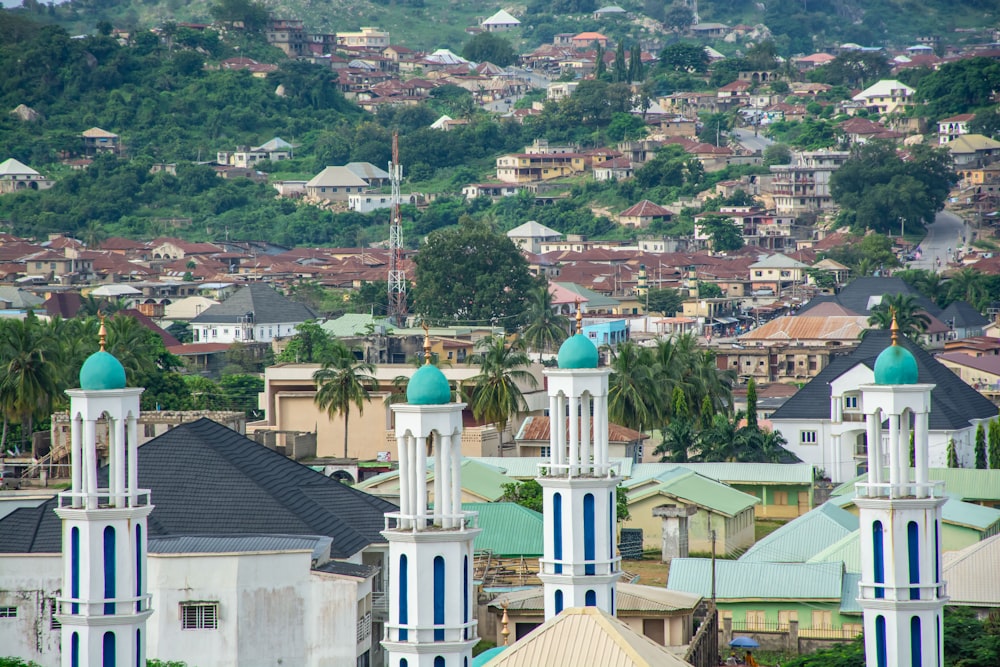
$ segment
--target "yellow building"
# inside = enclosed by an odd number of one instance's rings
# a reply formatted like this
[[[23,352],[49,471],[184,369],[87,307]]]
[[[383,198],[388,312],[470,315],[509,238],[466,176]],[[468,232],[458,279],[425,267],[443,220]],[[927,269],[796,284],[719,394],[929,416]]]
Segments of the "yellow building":
[[[509,183],[522,183],[542,181],[574,175],[585,171],[585,158],[582,154],[570,153],[522,153],[500,156],[496,161],[496,171],[498,180]]]

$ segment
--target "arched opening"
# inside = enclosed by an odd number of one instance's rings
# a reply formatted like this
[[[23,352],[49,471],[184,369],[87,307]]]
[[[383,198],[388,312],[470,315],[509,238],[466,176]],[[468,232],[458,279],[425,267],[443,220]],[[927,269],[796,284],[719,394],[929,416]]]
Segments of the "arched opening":
[[[921,622],[919,616],[912,616],[910,624],[911,667],[923,667],[922,654]]]
[[[436,627],[445,624],[445,561],[443,557],[437,555],[433,562],[433,621],[435,628],[433,633],[434,641],[444,641],[445,632],[443,628]]]
[[[585,606],[590,607],[594,607],[597,605],[596,598],[596,592],[593,590],[587,590],[585,593]]]
[[[102,644],[102,667],[116,667],[116,637],[113,631],[104,632]]]
[[[884,583],[884,543],[882,522],[876,521],[872,525],[873,539],[873,568],[874,582],[877,584]],[[875,598],[884,598],[884,587],[876,586],[874,592]]]
[[[876,667],[887,667],[886,638],[886,624],[884,616],[880,615],[875,618],[876,640]]]
[[[398,578],[399,582],[398,601],[398,617],[400,626],[408,625],[408,565],[407,556],[404,554],[399,557],[399,571]],[[408,641],[408,629],[401,627],[398,631],[398,641]]]
[[[554,595],[555,609],[555,613],[558,615],[563,610],[564,600],[564,596],[562,590],[556,590]]]
[[[142,588],[143,570],[142,566],[143,560],[142,533],[142,529],[141,525],[136,525],[135,530],[136,571],[135,584],[135,593],[137,597],[142,597]],[[142,600],[137,601],[137,611],[142,611]]]
[[[80,591],[80,531],[78,527],[73,527],[70,534],[71,558],[71,573],[70,592],[71,596],[74,600],[79,599]],[[75,602],[71,604],[71,614],[79,614],[79,604]],[[76,637],[76,632],[73,636]]]
[[[556,562],[554,565],[554,574],[562,574],[562,566],[561,561],[563,557],[563,553],[562,536],[563,532],[562,527],[562,498],[560,493],[556,492],[553,496],[553,557]]]
[[[104,596],[105,600],[116,598],[116,535],[114,527],[108,525],[103,532],[103,548]],[[104,602],[104,615],[112,615],[116,613],[115,604],[112,602]]]
[[[908,565],[909,583],[914,584],[920,584],[919,564],[919,525],[914,521],[909,521],[907,527]],[[920,600],[920,591],[919,586],[914,586],[910,588],[910,600]]]
[[[350,485],[355,485],[355,480],[349,471],[341,470],[336,470],[329,476],[332,478],[342,483]]]
[[[593,494],[588,493],[584,496],[583,503],[584,554],[585,564],[585,575],[596,575],[596,570],[594,562],[596,556],[595,519],[595,502]]]

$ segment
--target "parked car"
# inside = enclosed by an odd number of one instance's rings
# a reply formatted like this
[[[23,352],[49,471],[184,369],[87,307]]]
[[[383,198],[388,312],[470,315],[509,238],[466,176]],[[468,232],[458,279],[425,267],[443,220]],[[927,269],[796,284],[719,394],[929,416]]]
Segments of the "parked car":
[[[0,471],[0,489],[21,489],[21,478],[12,471]]]

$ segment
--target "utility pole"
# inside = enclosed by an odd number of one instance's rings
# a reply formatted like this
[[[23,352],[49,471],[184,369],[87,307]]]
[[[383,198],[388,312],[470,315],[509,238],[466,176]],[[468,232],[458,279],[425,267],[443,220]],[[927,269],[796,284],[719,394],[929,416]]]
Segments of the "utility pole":
[[[708,516],[708,524],[711,542],[711,599],[714,608],[716,601],[716,531],[711,528],[711,514],[709,511]]]
[[[402,168],[399,162],[398,139],[398,133],[394,132],[392,143],[392,159],[389,164],[391,187],[392,209],[392,219],[390,224],[389,239],[390,263],[388,275],[388,316],[391,322],[397,326],[403,326],[407,314],[405,273],[401,267],[402,259],[402,238],[400,204],[400,185],[402,173]]]

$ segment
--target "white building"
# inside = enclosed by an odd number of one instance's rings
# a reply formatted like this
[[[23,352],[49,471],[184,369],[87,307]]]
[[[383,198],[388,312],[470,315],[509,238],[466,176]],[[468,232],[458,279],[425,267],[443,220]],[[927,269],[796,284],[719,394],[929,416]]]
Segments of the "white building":
[[[786,448],[803,461],[826,473],[834,483],[846,482],[867,470],[869,444],[865,424],[866,404],[860,388],[873,382],[875,360],[889,340],[889,331],[871,329],[854,350],[843,356],[833,358],[828,366],[772,414],[771,423],[787,442]],[[932,395],[935,408],[930,417],[928,435],[929,466],[946,468],[948,443],[952,441],[961,466],[974,466],[974,442],[976,426],[996,416],[998,411],[994,405],[917,345],[904,338],[900,343],[916,357],[922,380],[935,383]]]
[[[16,192],[23,190],[42,190],[51,188],[56,182],[45,177],[35,170],[14,158],[9,158],[0,164],[0,194],[4,194]]]
[[[317,316],[305,305],[292,301],[265,283],[252,283],[240,289],[220,304],[211,306],[189,321],[196,342],[230,343],[269,342],[273,340],[294,336],[298,325]]]
[[[522,250],[536,255],[541,252],[542,243],[554,242],[562,240],[563,234],[531,219],[507,232],[507,237]]]
[[[962,135],[969,134],[969,129],[968,124],[975,118],[975,114],[959,114],[938,121],[938,131],[939,145],[947,144]]]
[[[518,27],[521,22],[506,11],[502,9],[490,17],[484,20],[481,24],[483,29],[488,32],[506,31]]]
[[[857,484],[855,502],[859,510],[862,573],[858,601],[863,609],[867,667],[887,667],[891,665],[939,665],[943,663],[942,616],[947,599],[942,572],[941,532],[942,508],[946,500],[942,483],[929,480],[928,430],[934,384],[918,383],[918,363],[911,352],[899,344],[894,320],[892,345],[882,351],[874,364],[874,381],[860,386],[869,441],[874,443],[866,455],[870,472],[867,481]],[[912,431],[915,478],[909,478]],[[883,422],[887,422],[887,434],[883,434]]]
[[[916,91],[897,80],[880,80],[852,98],[856,102],[862,103],[869,111],[879,114],[883,114],[902,111],[913,103],[913,96]]]
[[[774,199],[776,213],[780,215],[800,215],[806,213],[814,213],[832,209],[834,204],[830,190],[830,180],[832,173],[842,166],[850,156],[850,152],[842,151],[817,150],[794,154],[792,164],[786,165],[773,165],[769,168],[772,174],[770,192]]]

